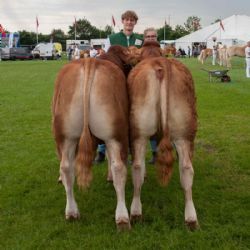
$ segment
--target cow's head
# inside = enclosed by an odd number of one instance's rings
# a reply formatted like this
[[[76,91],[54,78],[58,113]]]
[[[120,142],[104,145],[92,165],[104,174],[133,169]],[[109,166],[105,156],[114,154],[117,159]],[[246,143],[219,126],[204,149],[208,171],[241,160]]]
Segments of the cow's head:
[[[107,53],[109,55],[117,57],[123,64],[126,64],[133,65],[137,62],[134,56],[129,49],[129,48],[124,47],[119,45],[114,45],[110,47]]]
[[[143,60],[147,58],[154,57],[158,57],[163,55],[162,50],[159,43],[155,41],[148,41],[144,43],[142,48],[141,49],[141,53],[140,60]]]

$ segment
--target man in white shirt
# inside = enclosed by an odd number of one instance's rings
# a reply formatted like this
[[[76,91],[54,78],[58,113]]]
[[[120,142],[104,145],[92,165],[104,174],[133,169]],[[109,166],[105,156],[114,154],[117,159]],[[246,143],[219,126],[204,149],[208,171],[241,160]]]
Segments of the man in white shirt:
[[[78,46],[79,45],[75,45],[74,52],[74,59],[80,59],[80,52]]]
[[[245,49],[246,65],[246,77],[249,78],[250,78],[250,41],[247,42],[247,47]]]
[[[98,54],[98,52],[95,48],[91,47],[90,52],[89,51],[90,55],[91,59],[92,58],[97,56]]]
[[[212,51],[212,65],[216,65],[217,53],[217,46],[214,45]]]

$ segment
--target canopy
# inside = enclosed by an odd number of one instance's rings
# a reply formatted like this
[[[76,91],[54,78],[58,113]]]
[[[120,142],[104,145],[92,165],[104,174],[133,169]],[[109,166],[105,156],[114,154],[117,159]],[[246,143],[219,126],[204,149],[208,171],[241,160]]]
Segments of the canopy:
[[[189,46],[191,47],[192,44],[197,42],[200,43],[206,43],[208,48],[212,48],[214,44],[214,38],[216,38],[216,42],[220,42],[225,45],[229,46],[237,44],[246,44],[247,41],[250,41],[250,17],[245,15],[233,15],[229,17],[210,25],[190,34],[180,38],[176,40],[176,48],[181,47],[185,49]]]

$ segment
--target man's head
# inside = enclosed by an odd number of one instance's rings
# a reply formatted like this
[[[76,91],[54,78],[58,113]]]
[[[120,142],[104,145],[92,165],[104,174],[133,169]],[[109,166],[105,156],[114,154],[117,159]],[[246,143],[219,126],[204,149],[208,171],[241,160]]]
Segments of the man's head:
[[[151,41],[157,41],[157,31],[153,28],[148,28],[144,30],[144,42]]]
[[[138,18],[137,14],[133,11],[129,10],[124,13],[123,13],[121,17],[123,25],[123,32],[126,34],[124,35],[130,36],[133,32],[134,27],[137,22]]]
[[[248,47],[250,47],[250,41],[248,41],[247,44]]]

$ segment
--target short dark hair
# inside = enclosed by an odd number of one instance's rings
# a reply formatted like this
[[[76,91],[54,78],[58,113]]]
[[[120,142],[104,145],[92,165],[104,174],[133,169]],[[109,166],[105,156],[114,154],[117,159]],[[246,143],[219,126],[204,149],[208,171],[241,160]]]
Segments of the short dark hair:
[[[130,18],[135,20],[137,23],[138,18],[137,14],[133,11],[131,10],[127,10],[129,11],[124,12],[121,17],[122,20]]]

